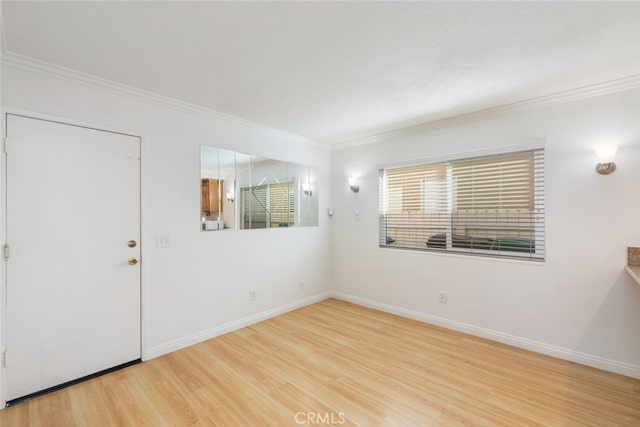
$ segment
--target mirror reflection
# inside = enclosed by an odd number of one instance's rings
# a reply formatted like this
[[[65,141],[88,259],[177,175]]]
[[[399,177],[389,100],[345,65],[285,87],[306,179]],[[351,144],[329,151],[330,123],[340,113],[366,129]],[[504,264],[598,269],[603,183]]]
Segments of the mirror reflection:
[[[201,231],[215,231],[235,229],[284,228],[298,226],[318,226],[318,173],[316,167],[281,161],[212,147],[201,146]]]
[[[206,230],[219,230],[235,227],[235,217],[233,205],[235,201],[235,175],[236,153],[232,151],[202,147],[201,152],[201,229]]]

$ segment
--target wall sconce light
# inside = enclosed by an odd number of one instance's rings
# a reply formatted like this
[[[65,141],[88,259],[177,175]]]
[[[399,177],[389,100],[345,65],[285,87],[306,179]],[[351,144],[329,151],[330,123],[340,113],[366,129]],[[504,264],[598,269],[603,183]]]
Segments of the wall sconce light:
[[[606,175],[611,173],[616,170],[616,165],[614,162],[614,158],[618,147],[607,146],[596,149],[596,154],[598,158],[598,163],[596,166],[596,171],[600,174]]]
[[[306,182],[301,183],[301,184],[304,195],[309,196],[313,195],[312,194],[312,191],[309,183],[307,182]]]
[[[232,203],[235,201],[235,197],[234,193],[230,192],[227,192],[226,195],[227,200]]]
[[[348,180],[349,186],[352,192],[357,193],[359,190],[359,186],[355,177],[349,177]]]

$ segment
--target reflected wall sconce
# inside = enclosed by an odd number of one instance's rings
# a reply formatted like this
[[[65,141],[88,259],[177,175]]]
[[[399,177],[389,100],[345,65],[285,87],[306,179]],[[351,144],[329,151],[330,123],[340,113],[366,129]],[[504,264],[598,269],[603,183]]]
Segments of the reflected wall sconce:
[[[309,197],[312,195],[312,191],[309,183],[307,182],[306,182],[301,183],[301,184],[304,195]]]
[[[227,200],[232,203],[235,201],[235,197],[234,193],[230,192],[227,192],[226,195]]]
[[[348,180],[349,186],[352,192],[356,193],[358,192],[360,188],[355,177],[349,177]]]
[[[596,171],[600,174],[606,175],[610,174],[616,170],[616,165],[614,162],[615,155],[618,147],[609,146],[597,148],[596,153],[598,159],[598,163],[596,166]]]

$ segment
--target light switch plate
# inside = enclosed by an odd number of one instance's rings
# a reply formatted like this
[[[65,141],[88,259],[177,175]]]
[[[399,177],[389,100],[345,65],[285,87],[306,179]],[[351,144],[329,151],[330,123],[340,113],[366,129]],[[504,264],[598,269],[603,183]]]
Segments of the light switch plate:
[[[169,234],[157,234],[156,237],[156,247],[159,248],[171,248],[171,235]]]

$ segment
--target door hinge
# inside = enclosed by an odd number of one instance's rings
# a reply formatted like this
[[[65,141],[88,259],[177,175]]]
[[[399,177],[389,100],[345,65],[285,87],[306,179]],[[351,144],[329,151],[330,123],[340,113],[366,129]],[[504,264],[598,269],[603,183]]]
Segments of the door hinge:
[[[6,349],[3,353],[2,360],[2,366],[5,368],[7,368],[8,352]]]
[[[6,137],[4,138],[3,139],[3,149],[5,154],[8,153],[8,141]]]
[[[5,260],[8,260],[10,255],[10,249],[9,244],[5,244],[3,248],[3,255]]]

